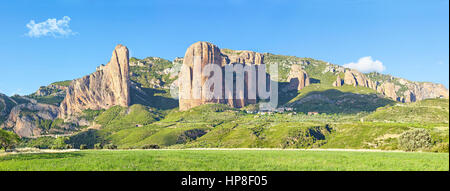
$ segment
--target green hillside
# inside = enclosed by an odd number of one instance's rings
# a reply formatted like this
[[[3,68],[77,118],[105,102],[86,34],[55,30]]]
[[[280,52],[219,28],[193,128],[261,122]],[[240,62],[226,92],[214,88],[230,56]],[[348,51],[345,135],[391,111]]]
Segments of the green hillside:
[[[390,122],[411,123],[449,123],[449,99],[441,99],[428,99],[416,102],[410,103],[398,103],[393,106],[381,107],[379,108],[373,113],[364,118],[365,120],[370,121]]]
[[[77,148],[83,144],[93,149],[97,143],[103,146],[112,145],[125,149],[130,148],[325,148],[380,149],[395,150],[399,149],[398,137],[404,132],[415,129],[426,129],[432,138],[432,148],[427,148],[431,151],[442,143],[448,144],[448,121],[435,121],[427,123],[416,123],[412,121],[404,122],[370,122],[369,117],[376,115],[378,111],[370,113],[347,114],[343,113],[308,115],[303,113],[247,114],[242,110],[231,108],[225,105],[217,104],[205,104],[187,111],[172,110],[167,113],[159,113],[144,105],[134,105],[129,108],[125,108],[116,106],[103,112],[95,118],[96,124],[100,124],[102,128],[86,130],[71,136],[67,142]],[[428,104],[436,104],[427,100]],[[426,103],[416,103],[422,105]]]
[[[394,101],[380,96],[372,89],[363,87],[355,87],[346,85],[339,87],[329,87],[319,84],[313,84],[306,87],[298,92],[297,96],[288,101],[286,105],[292,107],[296,108],[296,111],[303,112],[336,113],[354,113],[375,111],[377,108],[394,104]]]

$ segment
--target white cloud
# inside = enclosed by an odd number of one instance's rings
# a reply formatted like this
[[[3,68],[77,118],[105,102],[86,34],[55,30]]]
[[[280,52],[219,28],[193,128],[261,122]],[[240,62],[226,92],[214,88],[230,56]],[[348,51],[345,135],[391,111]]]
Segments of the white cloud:
[[[359,59],[357,63],[351,62],[353,63],[344,64],[343,66],[348,68],[355,69],[359,71],[364,73],[368,72],[372,72],[376,71],[377,72],[381,72],[385,70],[386,69],[382,62],[378,60],[373,60],[371,56],[366,56],[368,57],[363,57]]]
[[[36,37],[38,38],[43,36],[62,37],[73,35],[77,34],[71,30],[69,24],[71,18],[65,15],[62,19],[58,20],[55,18],[50,18],[43,22],[37,23],[33,20],[30,21],[26,26],[29,30],[26,36],[32,37]]]
[[[447,63],[448,66],[448,62],[440,61],[438,61],[438,65],[445,65]]]

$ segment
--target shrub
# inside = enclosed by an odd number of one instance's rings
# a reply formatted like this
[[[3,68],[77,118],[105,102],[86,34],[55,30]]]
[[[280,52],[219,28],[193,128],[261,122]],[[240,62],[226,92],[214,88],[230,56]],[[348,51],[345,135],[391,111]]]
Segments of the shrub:
[[[399,147],[406,151],[414,151],[427,149],[431,147],[431,137],[428,131],[424,129],[415,129],[413,130],[407,131],[402,134],[399,138]]]
[[[432,149],[433,152],[446,153],[450,152],[449,151],[449,144],[448,142],[446,143],[440,143],[434,146]]]
[[[328,126],[330,125],[325,125],[325,127],[317,126],[319,127],[310,127],[301,129],[297,129],[290,132],[289,133],[289,134],[286,138],[282,147],[285,148],[300,148],[319,147],[324,144],[326,143],[325,137],[330,133],[332,129]]]
[[[53,143],[51,147],[53,149],[63,149],[67,147],[66,141],[69,139],[66,137],[60,137],[56,138],[53,142]]]
[[[94,149],[102,149],[103,147],[101,143],[98,143],[94,145]]]
[[[113,144],[108,144],[107,146],[106,144],[104,148],[109,149],[117,149],[117,146]]]
[[[87,149],[87,145],[83,144],[80,145],[80,150],[82,150]]]
[[[149,145],[145,145],[140,148],[144,149],[158,149],[161,147],[158,145],[151,144]]]

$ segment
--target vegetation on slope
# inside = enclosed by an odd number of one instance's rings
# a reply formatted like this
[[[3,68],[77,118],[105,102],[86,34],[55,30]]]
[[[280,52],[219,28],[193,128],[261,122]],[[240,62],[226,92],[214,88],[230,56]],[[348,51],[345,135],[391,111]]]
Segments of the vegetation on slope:
[[[395,122],[404,123],[449,123],[449,100],[437,98],[438,99],[428,99],[416,102],[410,103],[398,103],[393,106],[380,107],[373,113],[364,118],[367,121]]]
[[[287,103],[288,106],[296,108],[296,111],[303,112],[336,113],[349,113],[370,112],[375,110],[380,107],[394,104],[395,102],[389,99],[384,98],[376,94],[373,89],[362,87],[355,87],[346,85],[339,87],[325,87],[319,84],[312,84],[299,91],[299,94]]]
[[[133,57],[130,60],[131,65],[130,70],[131,75],[130,76],[130,80],[138,83],[144,88],[159,88],[171,83],[175,79],[171,79],[169,71],[173,67],[173,63],[168,60],[156,57],[148,57],[144,59],[138,59]]]

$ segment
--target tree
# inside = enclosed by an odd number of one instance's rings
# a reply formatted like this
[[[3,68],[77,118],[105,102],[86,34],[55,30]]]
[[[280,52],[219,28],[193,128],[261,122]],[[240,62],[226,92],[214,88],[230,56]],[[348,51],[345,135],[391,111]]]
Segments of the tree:
[[[63,149],[67,147],[66,141],[69,139],[66,137],[60,137],[56,138],[53,142],[52,149]]]
[[[3,130],[0,129],[0,148],[3,148],[5,151],[6,153],[7,149],[9,149],[13,148],[18,142],[19,144],[20,139],[18,135],[12,132]]]
[[[415,151],[423,149],[427,149],[431,147],[431,138],[430,134],[427,130],[423,129],[414,129],[405,132],[400,135],[399,139],[399,143],[400,147],[404,149],[406,151]]]

